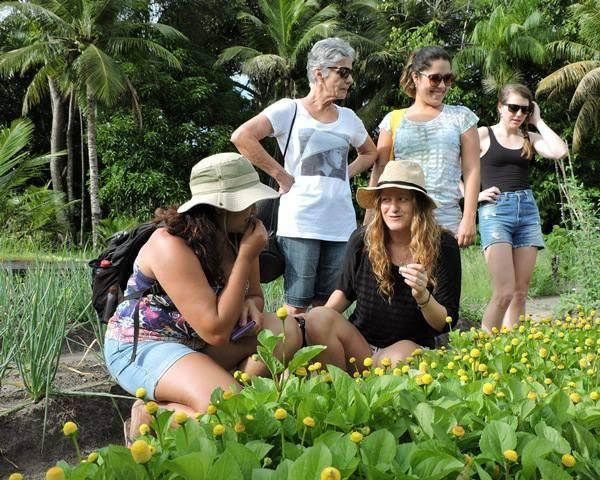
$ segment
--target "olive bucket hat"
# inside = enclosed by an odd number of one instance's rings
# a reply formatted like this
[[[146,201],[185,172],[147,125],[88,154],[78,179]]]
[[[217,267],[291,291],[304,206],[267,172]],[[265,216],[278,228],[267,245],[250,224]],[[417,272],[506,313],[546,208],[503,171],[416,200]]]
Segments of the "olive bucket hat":
[[[197,205],[206,204],[234,212],[242,211],[260,200],[270,199],[279,197],[279,193],[267,186],[261,183],[258,174],[250,162],[244,157],[237,153],[219,153],[206,158],[197,163],[192,169],[190,179],[191,198],[177,209],[179,213],[185,212]]]
[[[416,191],[421,193],[430,203],[433,208],[437,208],[436,202],[429,196],[425,187],[425,177],[422,168],[417,162],[405,160],[398,160],[388,162],[383,171],[376,187],[360,187],[357,191],[357,203],[363,208],[367,209],[375,207],[380,190],[392,187]]]

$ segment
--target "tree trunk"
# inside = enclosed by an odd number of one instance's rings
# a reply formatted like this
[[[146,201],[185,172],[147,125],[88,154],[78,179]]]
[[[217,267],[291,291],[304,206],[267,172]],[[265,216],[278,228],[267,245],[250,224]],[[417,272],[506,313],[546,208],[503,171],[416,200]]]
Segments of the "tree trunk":
[[[68,115],[66,136],[67,150],[67,173],[66,177],[67,183],[67,199],[70,204],[76,200],[74,180],[75,171],[74,164],[75,160],[74,155],[74,142],[73,144],[74,134],[75,116],[76,112],[74,94],[73,90],[71,90],[69,97]],[[70,230],[74,238],[76,231],[74,210],[71,204],[68,211],[68,218]]]
[[[65,121],[64,112],[64,101],[58,88],[58,84],[55,79],[48,77],[49,90],[51,98],[52,114],[52,120],[50,145],[50,149],[52,156],[50,160],[50,170],[53,190],[63,196],[63,198],[57,198],[57,205],[58,209],[57,216],[57,220],[60,225],[67,227],[67,219],[64,208],[64,196],[65,192],[63,178],[63,172],[65,164],[65,159],[63,155],[57,156],[57,153],[64,149],[64,125]]]
[[[87,90],[87,132],[88,150],[89,172],[89,186],[92,232],[92,244],[95,251],[98,247],[99,243],[99,227],[101,216],[99,197],[99,176],[96,143],[96,104],[94,95],[89,84]]]
[[[84,236],[86,221],[86,176],[85,147],[84,143],[85,139],[84,131],[83,127],[84,123],[81,109],[79,109],[80,144],[81,179],[80,184],[81,193],[80,194],[81,199],[80,210],[80,246],[84,246]]]

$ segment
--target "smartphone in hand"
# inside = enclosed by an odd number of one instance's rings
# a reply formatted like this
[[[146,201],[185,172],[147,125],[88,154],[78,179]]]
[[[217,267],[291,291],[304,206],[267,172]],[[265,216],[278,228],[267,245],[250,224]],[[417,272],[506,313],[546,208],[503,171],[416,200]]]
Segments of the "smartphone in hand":
[[[249,320],[246,324],[242,326],[236,325],[231,335],[230,340],[232,342],[236,342],[255,327],[256,324],[254,320]]]

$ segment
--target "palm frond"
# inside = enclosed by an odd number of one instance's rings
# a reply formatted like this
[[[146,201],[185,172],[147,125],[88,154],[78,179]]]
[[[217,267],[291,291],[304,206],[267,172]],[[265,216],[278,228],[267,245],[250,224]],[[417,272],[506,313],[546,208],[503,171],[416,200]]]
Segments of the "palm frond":
[[[22,75],[31,68],[39,65],[43,65],[52,54],[49,42],[36,42],[35,44],[29,45],[6,52],[0,55],[0,76],[11,77],[18,72]]]
[[[1,7],[10,8],[19,13],[28,19],[36,21],[43,27],[45,31],[72,31],[71,25],[51,10],[39,4],[28,2],[25,3],[13,1],[11,2],[2,2]]]
[[[600,66],[585,74],[578,84],[571,100],[569,108],[573,111],[578,109],[580,105],[581,105],[590,98],[600,98]]]
[[[600,60],[600,50],[594,49],[587,45],[570,41],[555,41],[547,45],[548,51],[552,57],[561,60],[566,60],[571,62],[575,62],[583,60]]]
[[[270,80],[287,74],[286,69],[286,60],[279,56],[271,54],[264,54],[255,56],[245,61],[242,66],[242,72],[252,78],[263,80]]]
[[[226,49],[220,54],[216,62],[216,65],[221,65],[236,59],[240,64],[248,60],[261,54],[262,53],[252,48],[247,47],[243,46],[234,46]]]
[[[600,127],[600,97],[591,97],[584,102],[577,117],[574,127],[573,138],[573,150],[578,151],[582,145],[586,133],[590,131],[597,131]]]
[[[113,37],[107,40],[106,49],[107,54],[119,56],[125,56],[129,54],[149,54],[158,59],[166,61],[169,66],[180,69],[181,67],[179,60],[168,50],[159,44],[151,40],[135,37]]]
[[[26,116],[32,106],[39,104],[48,92],[48,78],[52,69],[46,65],[37,72],[28,86],[23,100],[22,111],[22,115]]]
[[[157,31],[161,35],[167,40],[171,41],[180,42],[188,42],[189,40],[187,36],[175,28],[171,26],[160,23],[147,23],[146,26]]]
[[[74,64],[74,68],[80,73],[82,79],[85,83],[94,93],[95,98],[99,101],[107,105],[111,105],[117,100],[119,95],[126,89],[125,75],[121,67],[108,55],[95,45],[89,45],[81,54]]]
[[[566,91],[575,88],[585,75],[594,69],[600,67],[600,61],[581,61],[566,65],[541,80],[536,91],[536,95],[553,94],[561,94]]]

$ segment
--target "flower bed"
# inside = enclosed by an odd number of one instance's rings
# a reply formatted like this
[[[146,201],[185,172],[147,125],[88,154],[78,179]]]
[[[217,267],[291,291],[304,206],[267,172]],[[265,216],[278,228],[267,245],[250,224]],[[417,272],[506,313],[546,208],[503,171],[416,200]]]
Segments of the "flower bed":
[[[318,353],[318,348],[302,349],[290,363],[294,373],[287,378],[272,352],[278,337],[261,332],[259,354],[275,374],[274,379],[237,377],[247,386],[238,394],[215,390],[209,410],[192,418],[154,409],[153,402],[146,405],[154,418],[130,449],[115,445],[105,447],[73,467],[60,461],[51,478],[84,479],[163,479],[328,479],[351,478],[393,479],[562,479],[575,478],[597,480],[600,476],[600,419],[598,357],[600,349],[599,316],[583,310],[562,320],[546,320],[537,324],[525,321],[519,328],[489,336],[480,331],[452,332],[450,348],[435,351],[417,350],[407,363],[394,366],[384,360],[380,365],[356,366],[355,379],[335,367],[324,370],[319,363],[306,363]]]

